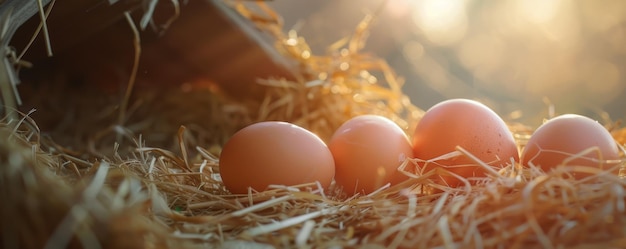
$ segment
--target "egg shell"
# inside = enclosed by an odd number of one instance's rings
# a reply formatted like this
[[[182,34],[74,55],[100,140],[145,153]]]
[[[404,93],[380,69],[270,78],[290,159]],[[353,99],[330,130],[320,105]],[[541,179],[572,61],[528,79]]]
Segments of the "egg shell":
[[[419,122],[416,128],[413,138],[414,157],[421,160],[431,160],[455,151],[457,146],[460,146],[479,159],[497,170],[511,163],[511,159],[519,162],[519,153],[513,136],[506,124],[493,110],[479,102],[466,99],[451,99],[439,103],[430,108]],[[466,156],[462,155],[450,158],[427,163],[419,163],[424,173],[439,167],[442,167],[453,173],[465,178],[486,176],[485,169]],[[445,175],[436,175],[435,180],[439,183],[454,187],[461,185],[462,181],[453,176]]]
[[[408,158],[412,158],[412,149],[410,141],[402,129],[394,122],[384,117],[375,115],[361,115],[344,122],[336,131],[330,139],[329,147],[334,158],[336,166],[335,180],[337,185],[343,188],[344,192],[348,194],[362,193],[367,194],[376,190],[388,183],[394,184],[409,179],[396,169]]]
[[[616,163],[606,162],[606,160],[619,160],[619,152],[617,144],[609,132],[600,124],[596,121],[587,117],[575,114],[564,114],[551,119],[540,126],[536,129],[527,143],[522,152],[522,164],[527,166],[531,163],[542,168],[546,172],[559,165],[586,166],[604,169],[614,167]],[[577,155],[578,154],[592,147],[597,147],[598,150],[592,151],[583,155]],[[573,175],[578,179],[589,175],[588,174],[574,172]],[[574,160],[572,155],[580,156]]]
[[[325,188],[329,186],[334,175],[334,163],[332,155],[326,145],[318,136],[303,128],[290,123],[275,121],[266,121],[250,125],[235,133],[226,143],[220,155],[219,164],[219,170],[223,183],[228,190],[236,194],[246,194],[249,187],[259,191],[265,190],[268,186],[273,184],[290,186],[318,181]]]

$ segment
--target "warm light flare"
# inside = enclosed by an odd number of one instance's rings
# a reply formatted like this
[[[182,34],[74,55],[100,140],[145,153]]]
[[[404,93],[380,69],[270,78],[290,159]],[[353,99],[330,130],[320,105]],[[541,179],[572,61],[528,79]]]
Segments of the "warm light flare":
[[[562,0],[517,0],[516,5],[518,13],[522,15],[526,19],[531,22],[539,24],[545,23],[551,21],[555,16],[559,10]]]
[[[429,40],[434,43],[440,45],[448,45],[457,41],[463,37],[466,31],[467,26],[466,7],[465,9],[466,2],[462,0],[423,0],[415,2],[414,8],[413,19],[415,23]]]

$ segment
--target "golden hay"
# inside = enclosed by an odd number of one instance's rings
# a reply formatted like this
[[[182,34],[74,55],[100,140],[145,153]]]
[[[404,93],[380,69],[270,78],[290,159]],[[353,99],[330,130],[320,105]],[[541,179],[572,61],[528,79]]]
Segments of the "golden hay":
[[[116,168],[104,161],[94,162],[80,179],[67,177],[63,169],[75,169],[84,168],[63,159],[61,155],[53,155],[41,149],[39,142],[39,136],[36,125],[27,117],[20,121],[3,122],[0,128],[0,133],[4,139],[0,143],[0,186],[2,190],[0,197],[4,202],[1,209],[2,219],[2,235],[0,242],[4,248],[53,248],[78,247],[97,248],[101,247],[120,248],[139,248],[152,245],[162,247],[169,241],[163,237],[167,228],[149,219],[150,203],[159,200],[142,189],[141,181],[137,178],[121,177]],[[132,236],[135,240],[127,240],[125,236]]]
[[[452,247],[491,248],[500,246],[525,248],[530,247],[618,246],[624,243],[626,215],[626,181],[604,171],[589,179],[575,181],[568,177],[568,170],[585,171],[589,168],[560,168],[547,174],[534,169],[521,173],[513,167],[505,168],[479,186],[447,190],[436,194],[426,194],[409,190],[421,184],[425,187],[445,188],[433,184],[423,176],[417,176],[406,182],[368,195],[343,198],[331,190],[323,193],[315,183],[295,187],[275,186],[265,192],[252,192],[248,195],[236,196],[227,194],[217,176],[217,159],[198,147],[199,158],[192,159],[161,149],[144,147],[138,140],[136,157],[123,159],[118,156],[96,162],[86,167],[40,150],[35,124],[28,122],[15,129],[15,124],[5,124],[0,131],[9,139],[2,142],[2,199],[11,201],[3,207],[3,244],[18,243],[23,246],[38,247],[45,243],[50,246],[78,245],[88,247],[98,246],[116,248],[122,243],[130,248],[154,247],[158,248],[207,245],[238,246],[244,242],[246,246],[307,247],[356,246],[375,245],[379,247],[420,248]],[[19,224],[17,230],[9,229],[6,224]]]
[[[261,84],[269,87],[265,98],[259,110],[257,120],[287,120],[311,130],[324,139],[328,139],[339,125],[349,118],[360,114],[377,114],[390,118],[406,131],[412,131],[423,111],[411,104],[409,97],[402,92],[403,81],[397,77],[386,61],[373,55],[362,53],[369,26],[374,20],[374,16],[367,16],[360,22],[351,38],[340,40],[329,48],[331,54],[319,56],[313,53],[303,37],[298,36],[294,30],[285,33],[279,15],[262,2],[257,3],[259,11],[255,11],[240,1],[230,2],[245,17],[253,21],[257,28],[270,34],[275,40],[277,50],[287,57],[298,61],[299,70],[294,72],[299,81],[291,82],[283,80],[261,80]]]
[[[54,134],[71,134],[75,137],[44,139],[32,117],[38,113],[23,114],[21,120],[7,119],[0,122],[0,153],[1,245],[6,248],[42,248],[82,247],[95,248],[330,248],[335,247],[400,248],[619,248],[626,244],[626,180],[619,176],[584,167],[562,167],[547,173],[534,168],[521,169],[516,164],[493,173],[479,185],[453,189],[434,184],[428,177],[436,172],[412,176],[408,181],[362,196],[342,196],[333,186],[325,191],[315,183],[298,186],[274,186],[263,192],[250,191],[248,195],[230,195],[224,187],[217,172],[219,147],[233,132],[244,125],[258,120],[279,119],[294,122],[310,129],[327,138],[341,122],[357,114],[375,113],[390,117],[409,132],[423,113],[400,92],[401,83],[383,60],[359,52],[370,18],[366,18],[345,48],[338,47],[335,54],[320,56],[312,55],[303,39],[292,32],[284,34],[277,14],[260,2],[261,13],[254,12],[241,2],[234,2],[234,7],[264,30],[275,36],[278,48],[285,56],[300,61],[300,80],[296,82],[268,79],[260,83],[268,86],[267,97],[260,105],[237,102],[205,89],[196,89],[190,92],[168,89],[143,92],[130,106],[123,127],[118,120],[118,110],[110,108],[97,115],[80,115],[117,103],[94,92],[84,93],[90,100],[68,98],[74,114],[56,118],[65,121]],[[525,126],[511,126],[521,147],[530,131]],[[67,92],[45,91],[49,105],[67,96]],[[595,176],[576,181],[568,176],[574,171],[595,172]],[[613,131],[617,141],[625,141],[624,129]],[[140,134],[162,137],[148,142]],[[403,167],[415,167],[414,159],[406,161]],[[460,147],[456,154],[471,156]],[[125,139],[117,140],[117,134],[123,134]]]

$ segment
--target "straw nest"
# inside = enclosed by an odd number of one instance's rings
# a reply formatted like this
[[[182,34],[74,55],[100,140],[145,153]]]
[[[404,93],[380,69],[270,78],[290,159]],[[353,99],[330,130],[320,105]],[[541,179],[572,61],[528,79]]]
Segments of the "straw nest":
[[[89,119],[80,119],[78,114],[117,104],[96,94],[68,94],[73,115],[65,115],[50,137],[42,135],[31,113],[21,114],[19,119],[6,118],[0,122],[0,190],[2,224],[0,242],[4,248],[51,248],[74,247],[97,248],[183,248],[210,247],[233,248],[305,248],[354,247],[377,248],[619,248],[626,244],[626,179],[607,172],[600,172],[586,179],[575,180],[568,176],[574,171],[591,171],[583,167],[560,168],[548,173],[532,168],[523,168],[513,165],[492,174],[478,185],[455,189],[439,186],[427,179],[428,175],[411,177],[409,181],[364,196],[343,197],[332,188],[323,191],[314,183],[297,186],[272,186],[269,190],[241,195],[231,195],[224,188],[217,173],[219,148],[234,131],[252,122],[271,119],[287,120],[303,126],[327,138],[337,126],[350,117],[366,113],[375,113],[389,117],[409,132],[423,113],[401,93],[401,82],[383,60],[360,52],[372,17],[367,17],[358,27],[353,37],[333,47],[330,54],[321,56],[313,55],[303,39],[294,32],[283,33],[279,16],[261,3],[254,8],[240,2],[228,3],[276,39],[276,47],[285,56],[299,62],[298,82],[264,78],[260,83],[267,86],[266,97],[261,103],[242,103],[206,88],[145,90],[131,103],[123,123],[119,122],[116,109],[110,108]],[[523,126],[511,125],[521,148],[532,130]],[[613,128],[613,134],[621,145],[626,141],[626,129]],[[80,96],[89,95],[90,105],[81,105]],[[54,102],[54,92],[45,91],[48,95]],[[426,192],[426,188],[445,191]],[[460,148],[459,153],[470,155]]]

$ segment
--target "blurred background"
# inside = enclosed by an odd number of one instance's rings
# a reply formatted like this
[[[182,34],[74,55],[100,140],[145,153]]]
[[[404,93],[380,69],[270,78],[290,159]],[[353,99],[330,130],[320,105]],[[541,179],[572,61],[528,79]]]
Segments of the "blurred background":
[[[405,92],[419,108],[426,109],[440,101],[451,98],[469,98],[483,101],[511,123],[516,121],[535,126],[550,115],[549,106],[553,105],[556,114],[577,113],[601,120],[604,112],[614,120],[626,119],[626,0],[577,1],[555,0],[365,0],[276,0],[268,2],[284,19],[286,28],[292,28],[305,38],[316,54],[324,54],[331,43],[350,35],[365,15],[377,13],[377,18],[371,29],[364,52],[375,54],[386,59],[391,66],[405,81]]]

